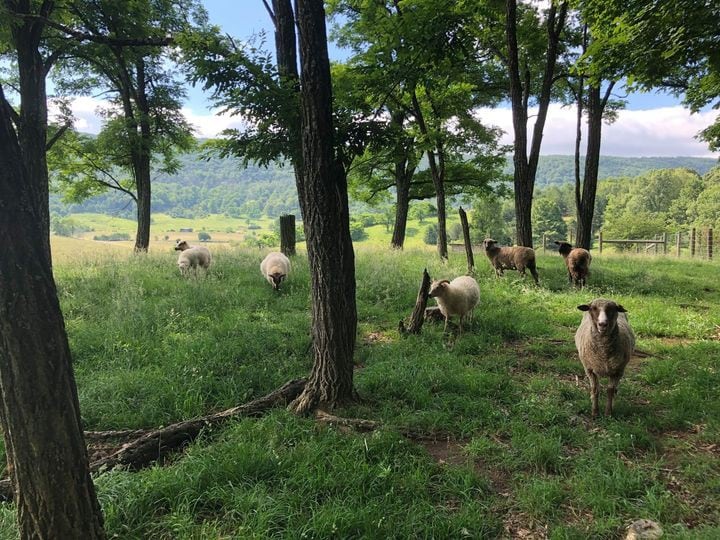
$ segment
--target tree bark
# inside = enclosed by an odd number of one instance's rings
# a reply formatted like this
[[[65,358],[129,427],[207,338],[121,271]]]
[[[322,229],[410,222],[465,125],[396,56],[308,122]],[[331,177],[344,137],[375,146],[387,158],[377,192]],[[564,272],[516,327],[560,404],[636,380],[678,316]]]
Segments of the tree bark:
[[[395,249],[403,249],[406,232],[407,222],[409,210],[409,197],[410,183],[396,177],[396,198],[395,219],[391,243],[391,247]]]
[[[313,368],[303,392],[289,407],[298,414],[305,414],[317,408],[329,409],[356,399],[353,383],[353,356],[357,326],[354,255],[350,232],[346,173],[341,161],[334,155],[331,84],[325,23],[325,14],[322,0],[298,0],[296,17],[299,33],[301,68],[301,117],[302,173],[299,179],[298,190],[306,238],[311,276]]]
[[[5,107],[0,107],[0,245],[4,246],[0,262],[0,417],[17,508],[21,538],[104,538],[103,519],[89,472],[87,453],[82,434],[78,400],[70,353],[46,245],[47,229],[43,219],[47,201],[42,202],[45,186],[36,166],[26,167],[25,162],[32,157],[23,153]],[[0,103],[5,99],[0,86]]]

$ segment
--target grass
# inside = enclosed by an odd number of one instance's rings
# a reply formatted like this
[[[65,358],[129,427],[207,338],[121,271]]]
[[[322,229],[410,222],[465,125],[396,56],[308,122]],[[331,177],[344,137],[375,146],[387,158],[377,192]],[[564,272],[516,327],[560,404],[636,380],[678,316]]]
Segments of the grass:
[[[568,288],[560,257],[539,254],[540,288],[513,272],[496,280],[483,256],[476,261],[482,301],[469,331],[459,338],[442,335],[442,325],[427,325],[420,336],[400,337],[396,324],[411,312],[424,266],[436,279],[465,273],[464,256],[452,253],[450,263],[441,263],[430,248],[391,252],[368,244],[356,246],[359,323],[355,383],[363,401],[337,414],[379,420],[387,427],[370,434],[348,433],[278,410],[262,418],[231,422],[209,432],[167,463],[140,472],[114,471],[95,478],[109,536],[124,538],[446,538],[546,537],[555,539],[616,538],[635,518],[658,520],[669,538],[716,538],[720,536],[720,403],[716,397],[720,381],[720,293],[717,264],[668,258],[595,256],[589,288],[581,292]],[[258,264],[267,250],[231,248],[218,253],[207,278],[180,279],[171,250],[136,257],[112,245],[97,253],[94,242],[54,238],[55,272],[72,351],[84,425],[89,430],[154,427],[224,409],[263,395],[290,379],[307,374],[311,366],[309,330],[309,269],[302,253],[294,259],[293,273],[278,295],[261,278]],[[620,386],[615,418],[589,419],[590,401],[572,338],[581,316],[576,306],[598,296],[611,297],[625,305],[645,357],[633,359]],[[16,537],[12,505],[0,507],[0,538]],[[412,440],[400,434],[411,430],[423,437]]]

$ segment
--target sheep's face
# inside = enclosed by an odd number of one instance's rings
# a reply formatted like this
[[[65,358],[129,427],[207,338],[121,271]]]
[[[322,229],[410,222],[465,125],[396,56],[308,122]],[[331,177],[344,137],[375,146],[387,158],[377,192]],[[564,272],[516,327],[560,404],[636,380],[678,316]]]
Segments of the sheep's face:
[[[554,243],[559,246],[558,250],[561,255],[567,255],[571,252],[572,248],[571,244],[567,242],[555,241]]]
[[[431,284],[428,295],[430,297],[435,298],[443,295],[443,291],[447,289],[449,282],[448,280],[440,280],[438,281],[433,281]]]
[[[178,239],[176,242],[175,250],[183,251],[190,248],[187,242],[183,240]]]
[[[274,290],[279,290],[280,286],[282,282],[286,277],[286,275],[278,272],[269,275],[272,280],[272,285]]]
[[[487,251],[493,248],[497,243],[495,240],[491,239],[488,238],[483,241],[483,245],[485,250]]]
[[[625,313],[626,311],[624,307],[611,300],[599,299],[595,299],[591,303],[578,306],[579,310],[589,312],[593,326],[598,333],[602,335],[611,333],[617,324],[618,313]]]

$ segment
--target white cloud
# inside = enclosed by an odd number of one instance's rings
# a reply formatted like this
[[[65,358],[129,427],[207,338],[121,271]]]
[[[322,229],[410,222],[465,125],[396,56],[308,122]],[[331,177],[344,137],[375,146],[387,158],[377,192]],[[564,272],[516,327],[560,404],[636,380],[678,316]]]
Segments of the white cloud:
[[[713,123],[718,113],[713,110],[692,114],[681,105],[643,110],[620,110],[615,124],[603,125],[602,154],[616,156],[689,156],[720,157],[720,153],[710,153],[706,144],[694,138],[698,132]],[[574,153],[576,112],[574,108],[565,108],[553,103],[549,109],[541,150],[542,154],[570,154]],[[196,135],[200,137],[214,137],[226,128],[243,128],[242,117],[211,111],[200,113],[186,106],[181,112],[196,129]],[[71,107],[76,119],[75,127],[83,132],[98,133],[102,121],[97,114],[97,109],[108,105],[107,101],[89,97],[79,97],[72,100]],[[512,116],[509,108],[481,109],[478,113],[481,119],[504,130],[503,144],[512,144]],[[529,135],[534,124],[535,110],[530,110]]]
[[[621,110],[615,123],[608,125],[604,123],[601,151],[602,155],[643,157],[658,156],[687,156],[720,157],[720,154],[710,152],[705,143],[696,139],[697,133],[715,121],[717,111],[709,111],[691,114],[689,110],[679,106],[673,106],[643,110]],[[542,154],[574,154],[576,122],[576,109],[553,104],[549,110],[544,132],[541,151]],[[482,120],[506,131],[501,141],[508,145],[513,143],[512,115],[510,108],[481,109],[478,114]],[[530,138],[536,109],[530,112],[528,135]]]

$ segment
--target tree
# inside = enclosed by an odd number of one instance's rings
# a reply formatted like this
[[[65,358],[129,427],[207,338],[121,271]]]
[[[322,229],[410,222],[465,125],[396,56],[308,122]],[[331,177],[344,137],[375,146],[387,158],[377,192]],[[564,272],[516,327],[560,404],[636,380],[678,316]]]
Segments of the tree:
[[[593,236],[593,222],[597,189],[603,121],[612,122],[616,117],[616,110],[622,106],[623,102],[610,99],[613,88],[622,75],[620,67],[614,67],[595,65],[592,57],[587,51],[591,38],[587,25],[583,25],[582,35],[582,54],[575,66],[576,79],[569,82],[577,107],[576,141],[575,146],[575,198],[577,231],[575,245],[590,250]],[[584,174],[581,179],[581,161],[580,151],[582,134],[582,120],[585,110],[587,114],[587,141],[585,153]]]
[[[627,76],[631,89],[648,90],[660,87],[682,98],[694,113],[713,102],[717,108],[717,101],[720,96],[720,64],[717,59],[717,21],[720,17],[720,3],[712,1],[682,0],[582,0],[583,12],[590,12],[594,41],[589,51],[600,65],[624,65],[627,69]],[[713,124],[699,134],[707,142],[711,150],[720,150],[720,115]]]
[[[17,509],[21,538],[75,538],[104,539],[103,520],[90,474],[69,347],[47,250],[47,226],[42,217],[47,208],[42,175],[25,167],[26,158],[11,120],[12,116],[0,84],[0,241],[4,247],[0,260],[0,394],[1,400],[0,417]]]
[[[562,50],[561,36],[565,29],[568,6],[567,2],[551,2],[544,18],[540,18],[531,6],[523,4],[518,8],[518,0],[506,0],[504,17],[506,42],[503,49],[496,45],[496,50],[507,69],[509,94],[512,108],[514,140],[513,158],[517,243],[531,248],[533,239],[531,217],[533,193],[544,127],[554,85],[558,79],[558,59]],[[533,97],[537,102],[538,110],[529,147],[527,138],[528,122],[528,107]],[[544,48],[539,40],[541,29],[546,33]]]
[[[441,257],[447,257],[447,242],[445,201],[452,183],[460,181],[467,188],[471,177],[481,190],[500,175],[501,151],[497,145],[499,133],[485,127],[472,113],[476,107],[495,103],[500,97],[496,87],[489,85],[484,52],[477,50],[475,37],[471,29],[476,6],[444,0],[421,0],[406,4],[391,1],[370,3],[354,0],[336,0],[330,3],[331,9],[343,16],[343,25],[335,31],[340,44],[351,47],[355,54],[348,62],[349,68],[361,74],[357,81],[370,104],[389,119],[385,137],[370,143],[371,153],[359,174],[353,175],[356,184],[368,183],[367,187],[356,187],[356,192],[366,191],[370,197],[394,187],[396,199],[396,223],[392,243],[394,247],[402,247],[410,200],[435,196],[438,212],[438,251]],[[428,163],[421,180],[416,172],[422,155]],[[473,174],[456,175],[460,167],[466,171],[471,167],[476,169]],[[423,195],[413,194],[413,190],[420,185]]]
[[[567,232],[567,227],[562,218],[562,214],[558,206],[550,200],[546,198],[538,198],[534,201],[533,218],[533,228],[536,234],[536,238],[542,240],[544,234],[553,240],[565,239]]]
[[[65,53],[64,69],[58,82],[60,87],[72,93],[98,91],[110,96],[111,105],[103,111],[106,120],[101,133],[96,140],[81,137],[80,144],[67,144],[68,158],[78,162],[79,167],[66,167],[65,183],[81,183],[74,191],[75,197],[108,189],[115,189],[130,195],[137,206],[137,228],[135,251],[148,251],[151,220],[151,177],[153,168],[165,173],[175,173],[179,167],[174,153],[189,150],[192,144],[191,127],[180,111],[185,94],[184,87],[173,75],[168,65],[170,59],[162,46],[122,46],[115,44],[89,42],[80,43]],[[194,0],[143,1],[102,3],[98,10],[94,2],[76,1],[70,9],[85,28],[104,28],[113,35],[126,40],[142,41],[156,35],[164,35],[189,30],[191,13],[200,13],[199,21],[203,22],[202,12]],[[131,180],[119,181],[115,177],[119,171],[130,171]]]
[[[297,0],[296,20],[299,32],[302,151],[302,173],[298,187],[311,271],[312,333],[314,364],[302,394],[290,406],[296,413],[305,413],[319,407],[334,407],[351,401],[356,397],[353,385],[353,357],[357,327],[355,284],[354,254],[350,235],[346,172],[333,145],[334,137],[332,110],[332,91],[325,25],[325,16],[322,0]]]

